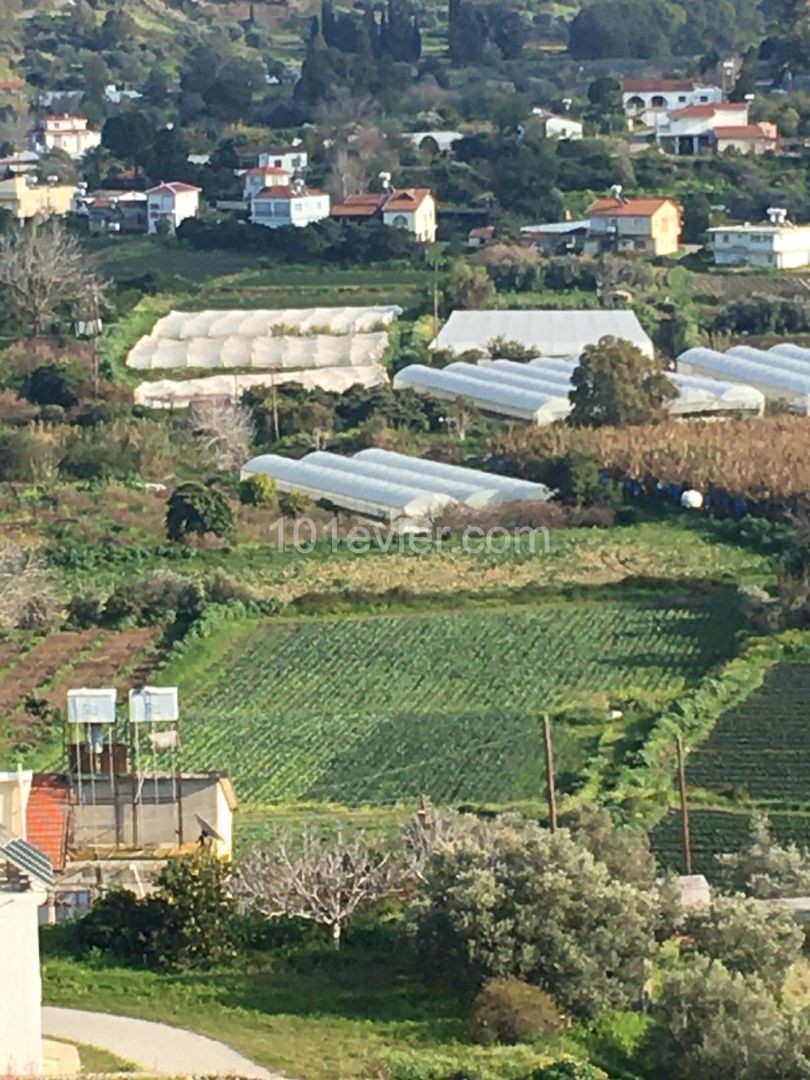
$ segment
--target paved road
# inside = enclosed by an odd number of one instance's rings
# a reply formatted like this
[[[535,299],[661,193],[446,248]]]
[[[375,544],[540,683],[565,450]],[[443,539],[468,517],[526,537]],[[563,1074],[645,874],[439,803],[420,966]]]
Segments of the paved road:
[[[194,1075],[200,1076],[223,1075],[260,1080],[284,1080],[242,1056],[227,1045],[189,1031],[164,1024],[87,1011],[53,1007],[43,1007],[43,1036],[88,1044],[108,1051],[148,1072],[168,1074],[173,1076]]]

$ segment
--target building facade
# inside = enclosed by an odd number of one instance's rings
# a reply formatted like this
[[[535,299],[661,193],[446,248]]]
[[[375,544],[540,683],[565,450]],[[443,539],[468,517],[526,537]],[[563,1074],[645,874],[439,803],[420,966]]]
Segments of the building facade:
[[[597,200],[587,211],[589,226],[584,251],[590,255],[612,250],[618,253],[641,254],[651,257],[676,253],[679,247],[681,231],[681,208],[674,200],[659,198],[624,198],[619,195],[611,198]]]
[[[30,175],[18,174],[0,181],[0,209],[7,211],[19,221],[30,219],[38,216],[45,217],[66,215],[71,209],[74,196],[74,185],[38,183]]]
[[[170,182],[161,184],[147,191],[148,234],[155,234],[163,230],[173,235],[184,220],[197,216],[199,209],[200,188],[181,182]]]
[[[292,179],[292,173],[285,168],[273,166],[259,166],[246,170],[242,176],[243,184],[243,201],[248,204],[263,190],[268,187],[289,185]]]
[[[754,266],[772,269],[792,269],[810,265],[810,225],[797,226],[785,221],[780,223],[773,220],[767,223],[718,226],[710,229],[715,266]]]
[[[622,84],[622,101],[625,112],[631,119],[649,122],[647,114],[659,111],[670,111],[695,105],[716,104],[723,101],[723,92],[720,87],[712,85],[703,85],[691,79],[623,79]]]
[[[84,196],[80,201],[76,211],[87,218],[89,232],[95,235],[142,234],[147,232],[148,224],[148,199],[146,193],[127,190],[114,190],[102,189]]]
[[[302,148],[295,146],[286,146],[275,148],[270,148],[258,154],[257,159],[257,165],[264,168],[271,167],[282,169],[291,175],[306,169],[308,165],[308,153]]]
[[[80,116],[65,114],[56,116],[46,116],[37,121],[29,133],[31,148],[39,154],[55,149],[60,149],[74,158],[80,158],[90,150],[99,145],[101,141],[101,132],[88,128],[87,118]]]
[[[437,224],[436,219],[436,204],[432,194],[428,189],[413,188],[394,191],[386,199],[382,207],[383,223],[390,227],[404,229],[414,235],[418,241],[430,243],[435,241]]]
[[[275,185],[262,190],[251,199],[251,223],[274,229],[288,227],[303,227],[326,218],[330,217],[330,198],[328,194],[318,189],[308,188],[298,181],[291,184]]]

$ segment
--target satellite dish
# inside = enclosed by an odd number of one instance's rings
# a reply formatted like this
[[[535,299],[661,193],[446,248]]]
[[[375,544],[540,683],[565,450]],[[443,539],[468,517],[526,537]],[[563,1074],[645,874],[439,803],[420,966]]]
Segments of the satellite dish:
[[[199,814],[195,813],[195,818],[201,830],[201,841],[211,839],[224,842],[224,838],[218,833],[216,829],[212,826],[203,818]]]

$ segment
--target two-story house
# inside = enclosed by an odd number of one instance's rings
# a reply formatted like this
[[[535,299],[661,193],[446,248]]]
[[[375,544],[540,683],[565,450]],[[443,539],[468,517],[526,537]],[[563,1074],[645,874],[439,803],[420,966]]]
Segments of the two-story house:
[[[54,149],[62,150],[73,158],[80,158],[90,150],[99,145],[101,141],[101,132],[88,128],[87,118],[80,116],[64,114],[43,117],[36,122],[29,133],[29,138],[31,149],[41,154]]]
[[[26,174],[17,174],[0,181],[0,209],[9,212],[18,222],[36,217],[62,216],[71,211],[75,188],[72,184],[60,184],[38,183],[34,177]]]
[[[308,153],[299,146],[283,146],[264,150],[257,155],[257,166],[262,167],[273,167],[282,169],[291,175],[306,169],[308,165]]]
[[[130,190],[101,189],[84,196],[80,201],[76,211],[87,219],[89,232],[93,234],[142,234],[147,232],[148,222],[148,197],[146,193]]]
[[[301,180],[293,180],[292,183],[274,185],[264,188],[251,199],[251,221],[255,224],[275,229],[293,226],[304,227],[312,223],[328,218],[330,214],[330,198],[327,193],[315,188],[308,188]]]
[[[772,207],[768,212],[769,220],[765,223],[728,224],[708,229],[711,236],[715,266],[755,266],[773,269],[791,269],[810,265],[810,225],[796,225],[788,220],[786,210]]]
[[[254,197],[267,187],[290,185],[292,178],[292,173],[285,168],[273,166],[258,166],[246,170],[242,175],[243,187],[243,201],[249,205]]]
[[[332,216],[341,220],[360,222],[370,220],[380,220],[389,227],[404,229],[414,235],[418,241],[432,243],[436,236],[436,202],[431,190],[422,188],[393,189],[382,193],[360,193],[347,196],[343,202],[332,207]]]
[[[199,209],[200,188],[178,181],[162,183],[146,192],[147,199],[148,231],[150,235],[164,230],[173,235],[184,220],[197,216]]]
[[[664,198],[625,198],[619,192],[611,197],[596,200],[587,210],[588,231],[583,250],[588,254],[611,251],[646,255],[650,257],[673,254],[679,249],[681,230],[681,208],[677,202]]]
[[[714,85],[704,85],[692,79],[636,79],[628,78],[622,80],[622,100],[624,111],[632,123],[651,124],[656,112],[665,112],[697,105],[718,104],[723,101],[723,89]]]

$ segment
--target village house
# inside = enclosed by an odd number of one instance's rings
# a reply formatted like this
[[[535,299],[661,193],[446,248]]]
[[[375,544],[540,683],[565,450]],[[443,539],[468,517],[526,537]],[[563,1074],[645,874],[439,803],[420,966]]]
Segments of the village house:
[[[553,138],[561,140],[578,140],[583,138],[584,126],[582,122],[568,115],[561,116],[550,113],[539,107],[535,107],[532,111],[532,116],[542,122],[543,131],[546,138]]]
[[[267,149],[259,153],[257,157],[257,166],[262,167],[273,167],[283,169],[291,175],[306,169],[308,165],[308,153],[300,147],[294,145]]]
[[[673,254],[679,249],[681,230],[681,209],[677,202],[664,198],[624,198],[619,189],[611,197],[597,200],[586,211],[589,224],[584,250],[588,254],[596,254],[607,251],[622,253],[644,254],[650,257]]]
[[[695,105],[718,104],[723,101],[723,92],[720,87],[713,85],[704,85],[692,79],[629,79],[622,79],[622,101],[624,110],[632,124],[652,124],[654,113],[676,110]]]
[[[749,107],[747,103],[723,103],[718,105],[698,105],[656,115],[650,135],[667,152],[679,155],[706,152],[723,152],[730,149],[745,153],[762,153],[777,146],[778,132],[775,125],[768,123],[750,124],[749,119]]]
[[[714,147],[719,154],[730,150],[740,154],[761,155],[765,153],[774,151],[778,148],[779,136],[778,130],[775,124],[767,122],[760,122],[741,125],[719,126],[713,131],[714,141]]]
[[[252,199],[265,189],[271,187],[289,185],[292,179],[292,173],[288,169],[274,166],[257,166],[246,170],[241,174],[243,185],[243,201],[249,205]]]
[[[74,115],[65,114],[56,116],[45,116],[37,121],[29,133],[29,137],[31,149],[40,154],[55,149],[62,150],[73,158],[81,158],[90,150],[101,144],[101,132],[88,128],[88,122],[85,117]]]
[[[711,237],[715,266],[756,266],[765,268],[786,270],[810,265],[810,225],[797,225],[787,220],[787,212],[781,208],[771,208],[768,212],[769,220],[765,223],[728,224],[708,229]]]
[[[478,249],[485,246],[492,241],[495,235],[495,226],[487,226],[477,227],[470,230],[467,235],[467,247],[473,249]]]
[[[147,191],[148,231],[150,235],[164,230],[173,235],[182,222],[197,215],[199,210],[200,188],[182,182],[175,181],[161,184]]]
[[[147,232],[148,222],[148,198],[146,193],[130,190],[118,190],[102,189],[85,195],[78,201],[76,210],[78,214],[87,218],[89,233],[94,234],[142,234]]]
[[[302,180],[294,180],[290,183],[274,184],[261,190],[253,196],[250,203],[252,223],[274,229],[288,227],[304,227],[312,223],[328,218],[330,214],[330,197],[326,192],[313,188],[308,188]]]
[[[332,216],[341,220],[361,222],[374,219],[381,220],[387,226],[406,230],[421,242],[434,242],[436,234],[436,203],[431,190],[422,188],[394,189],[380,193],[361,193],[347,196],[343,202],[332,207]]]
[[[453,145],[464,137],[462,132],[454,131],[433,130],[408,133],[402,137],[408,140],[415,149],[425,152],[445,155],[452,152]]]
[[[520,228],[522,246],[534,248],[542,254],[550,255],[559,254],[574,254],[583,253],[591,224],[588,219],[580,219],[526,226]]]
[[[35,177],[24,174],[17,174],[0,181],[0,210],[6,211],[19,221],[27,220],[36,217],[63,216],[71,210],[75,190],[73,184],[38,183]]]

